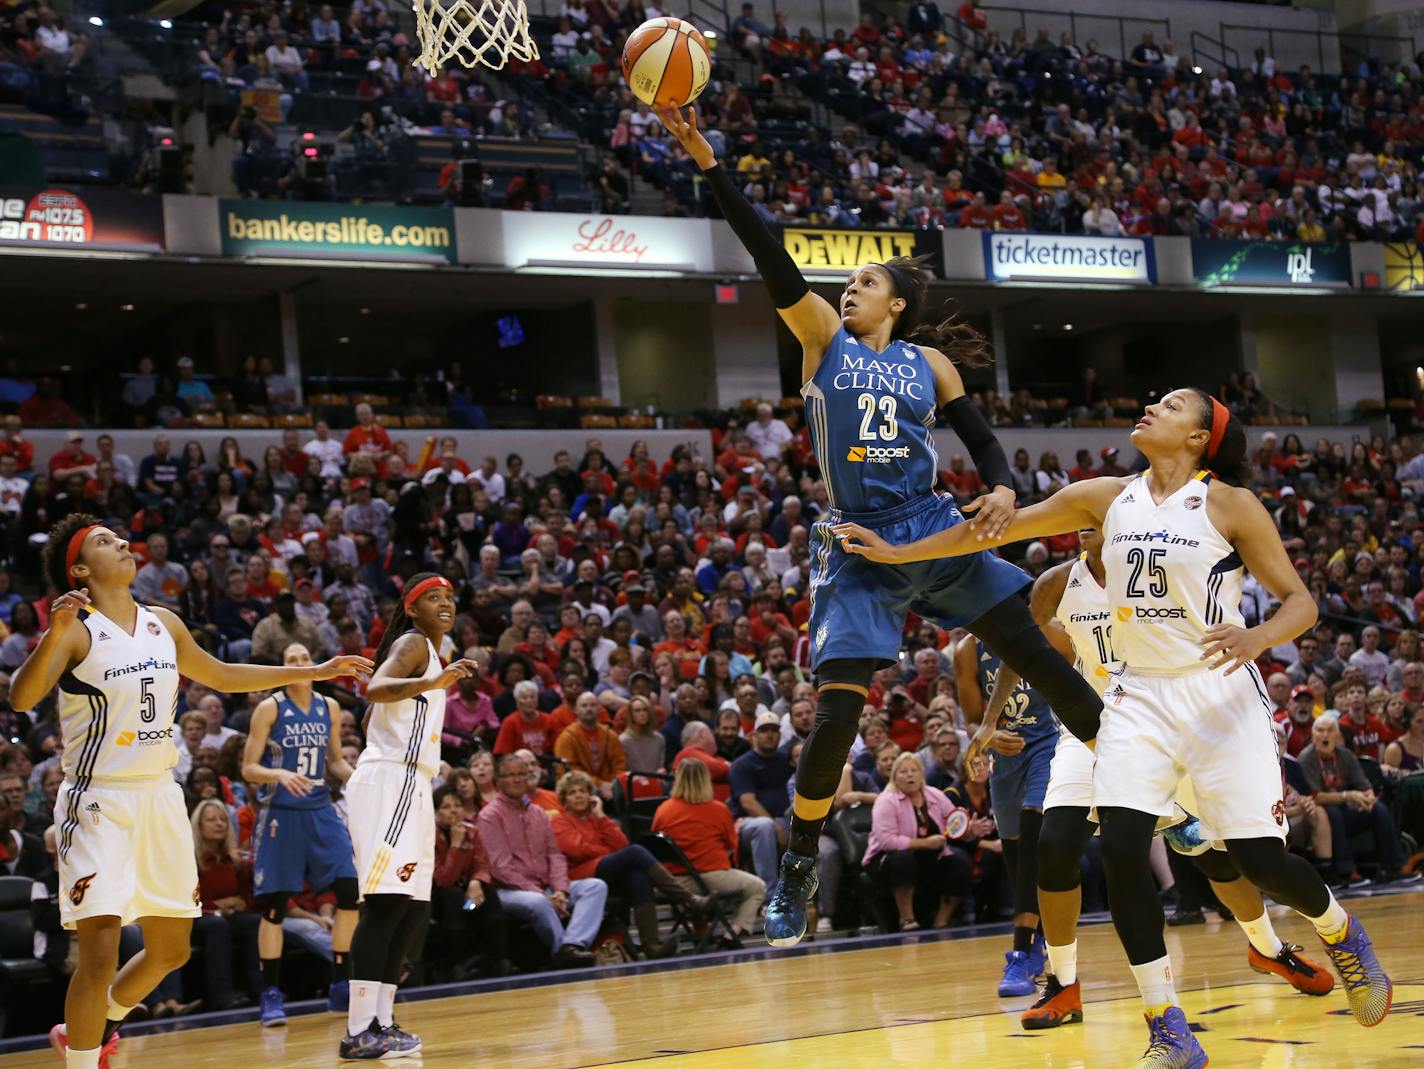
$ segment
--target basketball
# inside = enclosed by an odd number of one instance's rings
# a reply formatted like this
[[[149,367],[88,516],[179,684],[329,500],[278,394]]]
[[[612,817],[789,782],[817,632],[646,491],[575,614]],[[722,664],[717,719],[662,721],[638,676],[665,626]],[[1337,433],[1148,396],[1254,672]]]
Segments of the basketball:
[[[711,57],[707,42],[701,33],[688,22],[671,16],[648,19],[629,36],[622,54],[621,65],[624,78],[636,97],[652,106],[683,107],[695,100],[705,88],[710,77]]]

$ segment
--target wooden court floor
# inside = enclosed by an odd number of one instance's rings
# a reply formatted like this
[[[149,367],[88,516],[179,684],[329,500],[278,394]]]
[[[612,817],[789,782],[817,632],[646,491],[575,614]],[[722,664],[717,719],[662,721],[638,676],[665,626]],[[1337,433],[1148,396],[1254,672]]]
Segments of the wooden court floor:
[[[1097,924],[1080,933],[1080,965],[1087,1021],[1051,1032],[1024,1034],[1017,1014],[1031,999],[998,999],[995,992],[1007,936],[927,941],[871,949],[768,958],[535,988],[397,1004],[399,1021],[425,1038],[424,1054],[394,1064],[438,1069],[585,1069],[618,1066],[706,1069],[971,1066],[975,1069],[1090,1069],[1131,1065],[1146,1043],[1139,1002],[1111,926]],[[1258,976],[1246,965],[1244,937],[1234,923],[1167,930],[1183,1002],[1215,1069],[1395,1069],[1424,1066],[1424,893],[1352,900],[1347,905],[1366,923],[1396,984],[1394,1010],[1382,1025],[1366,1031],[1350,1018],[1341,989],[1322,999],[1299,995],[1274,978]],[[325,1015],[294,1018],[286,1029],[264,1031],[254,1023],[127,1038],[113,1062],[114,1069],[257,1069],[327,1069],[341,1064],[335,1053],[345,1020]],[[1286,910],[1274,910],[1277,931],[1323,961],[1309,926]],[[60,1065],[49,1051],[0,1057],[0,1069],[36,1069]]]

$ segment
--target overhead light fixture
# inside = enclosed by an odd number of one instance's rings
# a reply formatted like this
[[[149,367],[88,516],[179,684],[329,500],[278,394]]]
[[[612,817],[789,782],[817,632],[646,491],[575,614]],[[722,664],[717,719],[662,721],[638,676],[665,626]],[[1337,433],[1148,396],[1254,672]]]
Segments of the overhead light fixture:
[[[1197,75],[1203,74],[1203,69],[1199,66],[1192,66],[1192,72]]]
[[[131,303],[120,304],[120,309],[125,312],[131,312],[135,310],[135,305]]]
[[[1073,323],[1064,323],[1063,330],[1067,332],[1071,332],[1074,328]]]
[[[75,304],[76,310],[87,310],[88,306],[87,303],[79,302]]]
[[[91,16],[88,20],[89,24],[97,28],[102,28],[104,25],[103,19],[98,16]]]
[[[166,30],[171,30],[173,27],[171,20],[163,19],[159,23],[160,27]]]
[[[350,338],[346,336],[342,336],[337,339],[339,344],[347,344],[350,342]]]

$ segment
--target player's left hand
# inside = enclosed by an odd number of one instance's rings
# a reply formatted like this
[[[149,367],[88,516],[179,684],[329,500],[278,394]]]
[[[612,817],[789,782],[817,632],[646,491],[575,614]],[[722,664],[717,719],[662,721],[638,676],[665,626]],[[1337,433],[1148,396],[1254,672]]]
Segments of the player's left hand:
[[[1015,514],[1016,508],[1014,490],[1005,486],[999,486],[966,505],[962,511],[966,513],[978,513],[969,523],[980,541],[997,539],[1006,531]]]
[[[995,730],[988,743],[988,748],[994,752],[1008,756],[1014,755],[1022,751],[1025,745],[1025,740],[1017,733],[1001,730]]]
[[[374,672],[374,663],[364,656],[343,654],[332,658],[315,666],[313,680],[317,681],[349,676],[361,678],[369,677]]]
[[[898,547],[892,546],[875,533],[860,525],[853,523],[843,523],[832,527],[832,533],[840,540],[843,551],[849,554],[859,555],[873,561],[885,563],[896,563],[896,552]]]
[[[1250,629],[1228,624],[1217,624],[1206,630],[1201,641],[1204,651],[1200,659],[1211,662],[1209,666],[1213,670],[1226,667],[1225,675],[1229,675],[1255,660],[1265,647]]]

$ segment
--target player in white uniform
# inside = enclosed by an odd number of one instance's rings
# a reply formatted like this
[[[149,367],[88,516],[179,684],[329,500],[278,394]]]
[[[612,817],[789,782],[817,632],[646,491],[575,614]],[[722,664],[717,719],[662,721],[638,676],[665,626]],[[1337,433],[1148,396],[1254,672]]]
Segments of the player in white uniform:
[[[420,1038],[397,1027],[392,1016],[396,990],[406,955],[427,929],[436,832],[430,785],[440,766],[440,743],[447,690],[477,669],[475,662],[461,659],[442,669],[437,646],[453,627],[456,604],[452,585],[442,577],[428,572],[412,576],[375,655],[376,670],[368,687],[367,744],[345,789],[349,825],[364,905],[352,942],[352,964],[347,1033],[340,1042],[340,1057],[354,1060],[402,1057],[420,1052]]]
[[[1056,747],[1047,794],[1038,857],[1038,900],[1049,956],[1048,978],[1042,995],[1020,1018],[1025,1029],[1038,1030],[1082,1020],[1081,988],[1078,982],[1076,928],[1081,909],[1080,860],[1097,823],[1092,817],[1095,754],[1064,729]],[[1037,578],[1031,594],[1031,613],[1048,638],[1101,694],[1106,690],[1115,672],[1120,670],[1112,643],[1112,607],[1106,590],[1101,531],[1092,528],[1078,531],[1083,550],[1078,559],[1055,566]],[[1182,849],[1211,881],[1219,900],[1230,909],[1249,940],[1248,962],[1255,971],[1276,974],[1307,995],[1327,995],[1334,987],[1330,974],[1276,935],[1259,891],[1238,873],[1225,851],[1202,843]],[[991,700],[993,713],[1008,699],[1019,678],[1008,667],[1001,667]],[[982,729],[966,753],[967,764],[991,741],[992,728]],[[1184,779],[1177,799],[1192,807],[1188,781]],[[1166,834],[1175,849],[1180,845],[1174,829]],[[1185,826],[1195,832],[1195,820]]]
[[[123,1019],[167,974],[188,960],[191,920],[198,916],[197,874],[183,794],[170,772],[178,760],[173,727],[181,675],[224,693],[243,692],[370,671],[369,660],[342,656],[315,667],[290,668],[224,663],[204,652],[172,611],[136,604],[130,592],[136,564],[128,544],[90,515],[72,514],[51,529],[43,569],[56,590],[67,591],[52,602],[50,628],[12,678],[11,701],[16,709],[33,710],[57,685],[64,780],[57,797],[55,813],[62,922],[76,933],[80,957],[67,991],[64,1022],[51,1031],[51,1042],[71,1066],[92,1069],[107,1063]],[[120,927],[136,921],[142,929],[144,949],[117,970]]]
[[[1114,920],[1147,1008],[1149,1043],[1138,1069],[1201,1069],[1207,1060],[1177,1001],[1163,935],[1163,914],[1147,858],[1158,817],[1171,815],[1179,784],[1186,775],[1194,783],[1202,839],[1223,841],[1236,869],[1275,900],[1311,919],[1343,982],[1357,1021],[1369,1027],[1383,1020],[1392,1002],[1392,987],[1359,921],[1345,913],[1310,863],[1286,852],[1280,769],[1269,705],[1254,659],[1314,625],[1318,610],[1286,554],[1271,517],[1251,491],[1240,486],[1246,457],[1245,431],[1226,408],[1201,389],[1172,390],[1146,410],[1130,437],[1152,466],[1140,477],[1081,481],[1016,514],[1005,532],[995,537],[966,524],[896,548],[856,524],[834,528],[850,552],[897,564],[1091,527],[1103,529],[1106,590],[1113,611],[1113,650],[1126,666],[1108,688],[1095,750],[1094,792]],[[1243,566],[1282,604],[1273,617],[1247,629],[1238,609]]]

